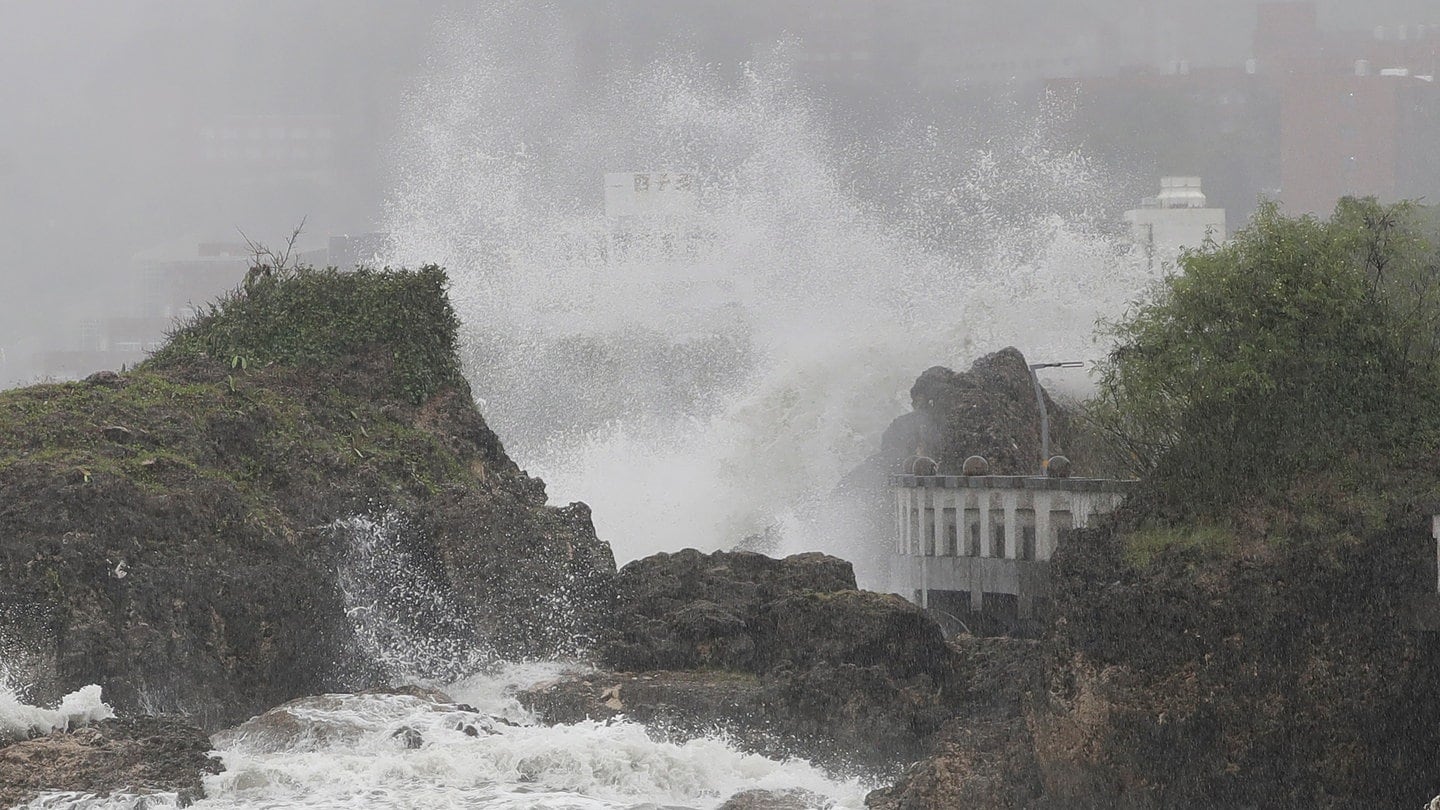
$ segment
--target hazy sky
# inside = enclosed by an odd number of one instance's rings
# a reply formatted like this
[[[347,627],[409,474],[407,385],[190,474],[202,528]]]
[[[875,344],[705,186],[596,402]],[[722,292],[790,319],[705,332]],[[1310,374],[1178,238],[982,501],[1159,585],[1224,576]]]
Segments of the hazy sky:
[[[136,252],[168,240],[223,236],[239,225],[259,234],[277,234],[306,215],[315,234],[374,228],[390,178],[387,160],[403,98],[424,64],[431,35],[458,3],[367,0],[0,0],[0,251],[0,343],[106,305],[102,292]],[[842,49],[856,42],[892,43],[894,48],[922,48],[945,59],[1057,37],[1068,47],[1116,51],[1161,63],[1171,51],[1201,63],[1231,61],[1247,53],[1256,0],[1027,0],[1006,4],[975,0],[822,0],[767,2],[744,0],[575,0],[555,5],[595,70],[616,59],[646,60],[669,49],[695,48],[705,58],[742,60],[787,34]],[[334,130],[323,183],[255,179],[202,156],[209,138],[239,120],[241,129],[277,117],[322,116],[312,127]],[[1360,28],[1440,16],[1433,0],[1327,0],[1320,4],[1325,25]],[[879,58],[869,94],[889,99],[915,91],[916,75],[886,72]],[[884,38],[867,40],[872,26],[889,26]]]

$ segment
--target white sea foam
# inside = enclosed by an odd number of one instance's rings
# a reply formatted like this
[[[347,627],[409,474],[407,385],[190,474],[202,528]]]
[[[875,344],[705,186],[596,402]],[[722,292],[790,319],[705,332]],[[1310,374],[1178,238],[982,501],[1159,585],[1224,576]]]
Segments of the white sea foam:
[[[512,664],[450,685],[451,696],[475,709],[438,709],[427,701],[400,695],[336,695],[290,703],[286,720],[267,731],[263,720],[217,736],[226,772],[206,779],[207,798],[197,808],[233,808],[263,806],[325,807],[634,808],[650,806],[710,808],[737,792],[752,788],[805,788],[839,807],[862,807],[866,786],[857,781],[835,780],[803,761],[781,762],[739,752],[721,740],[703,739],[681,744],[654,741],[640,725],[623,721],[549,727],[541,725],[513,699],[515,688],[564,673],[566,664]],[[406,748],[402,735],[418,733],[419,748]],[[465,726],[481,729],[479,736],[468,736]]]
[[[35,736],[57,730],[68,730],[113,717],[113,710],[101,700],[101,686],[89,685],[64,696],[56,708],[47,708],[29,705],[21,701],[16,690],[0,676],[0,738]]]
[[[738,791],[753,789],[805,789],[833,808],[861,808],[870,785],[855,779],[835,779],[802,760],[779,761],[740,752],[721,739],[699,739],[681,744],[653,740],[641,725],[621,720],[549,727],[540,724],[513,697],[517,689],[570,672],[572,665],[550,662],[503,665],[449,685],[449,694],[469,707],[441,706],[408,695],[327,695],[286,704],[283,718],[255,720],[214,737],[225,772],[205,778],[206,798],[193,806],[201,810],[261,807],[328,808],[411,808],[468,807],[489,810],[588,810],[713,808]],[[27,807],[55,810],[127,810],[178,807],[176,794],[118,794],[108,797],[56,792],[38,798]],[[405,735],[418,735],[418,747],[407,747]]]

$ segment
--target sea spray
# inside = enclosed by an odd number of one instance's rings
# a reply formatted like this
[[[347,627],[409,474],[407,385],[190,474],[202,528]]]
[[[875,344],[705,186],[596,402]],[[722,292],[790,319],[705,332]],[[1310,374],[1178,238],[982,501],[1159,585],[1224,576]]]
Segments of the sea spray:
[[[930,364],[964,365],[980,354],[1013,343],[1035,359],[1094,359],[1104,352],[1092,338],[1095,318],[1118,313],[1147,281],[1101,213],[1108,202],[1103,176],[1084,155],[1063,145],[1063,99],[963,143],[932,130],[861,154],[832,139],[816,106],[786,71],[784,54],[739,70],[668,57],[616,70],[585,93],[566,66],[564,25],[500,2],[447,20],[407,110],[387,224],[395,243],[391,262],[443,261],[453,277],[452,296],[468,328],[467,359],[474,388],[514,457],[549,483],[552,497],[590,502],[598,530],[622,562],[660,550],[728,547],[751,535],[772,537],[779,552],[818,548],[861,560],[866,539],[824,520],[829,494],[844,474],[867,456],[890,419],[908,409],[907,387]],[[606,171],[678,172],[697,177],[696,204],[649,222],[624,222],[601,212],[601,179]],[[857,193],[856,166],[868,163],[896,186],[889,195]],[[677,354],[678,346],[714,347]]]
[[[427,561],[410,549],[406,533],[413,531],[400,516],[388,511],[375,516],[354,516],[334,522],[331,527],[341,549],[337,579],[359,648],[354,666],[379,668],[379,676],[392,683],[413,682],[442,683],[476,671],[495,658],[475,633],[471,623]]]
[[[101,686],[91,684],[64,696],[56,707],[50,709],[26,704],[19,699],[17,691],[7,683],[4,674],[0,670],[0,740],[16,740],[46,734],[58,730],[69,730],[115,716],[112,708],[101,700]]]

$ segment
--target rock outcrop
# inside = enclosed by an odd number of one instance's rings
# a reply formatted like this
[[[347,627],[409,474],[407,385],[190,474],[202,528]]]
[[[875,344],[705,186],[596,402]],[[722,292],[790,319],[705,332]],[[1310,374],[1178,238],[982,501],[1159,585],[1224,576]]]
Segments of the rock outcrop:
[[[716,810],[826,810],[833,805],[822,797],[802,789],[790,789],[777,791],[756,789],[739,792],[732,796]]]
[[[117,792],[138,794],[177,793],[182,806],[204,796],[202,777],[221,770],[219,761],[210,757],[211,743],[200,729],[179,722],[151,717],[127,720],[111,719],[70,732],[57,731],[49,735],[0,748],[0,807],[11,807],[28,801],[43,792],[66,792],[104,796]]]
[[[1399,609],[1425,590],[1417,530],[1351,544],[1313,541],[1219,553],[1198,548],[1171,548],[1142,565],[1125,557],[1122,537],[1109,527],[1072,532],[1055,555],[1056,623],[1053,632],[1026,656],[1013,647],[1001,655],[1021,692],[1011,696],[1018,711],[950,722],[937,736],[934,751],[892,787],[871,795],[870,807],[900,810],[962,806],[1009,807],[1420,807],[1440,783],[1434,752],[1440,744],[1440,644]]]
[[[745,748],[774,755],[799,755],[833,764],[887,769],[923,751],[926,741],[946,717],[952,654],[938,627],[916,607],[898,597],[855,590],[850,564],[822,554],[802,554],[778,560],[750,552],[683,552],[652,556],[626,565],[617,577],[616,626],[597,647],[598,663],[612,669],[532,689],[521,698],[552,723],[625,715],[682,739],[722,727]]]
[[[991,475],[1035,474],[1041,459],[1041,419],[1026,358],[1013,346],[978,358],[967,372],[956,372],[938,365],[925,371],[911,388],[912,412],[896,419],[882,437],[881,456],[892,464],[912,456],[918,447],[938,463],[940,475],[960,475],[965,457],[976,455],[987,458]],[[1061,454],[1069,439],[1069,416],[1042,388],[1050,420],[1050,453]]]
[[[518,469],[474,405],[455,355],[455,318],[444,293],[444,273],[432,268],[416,272],[308,273],[255,285],[180,330],[153,360],[130,372],[0,393],[0,637],[12,676],[29,685],[28,701],[43,704],[93,682],[122,715],[142,708],[192,717],[207,728],[221,728],[297,696],[385,685],[387,666],[367,647],[391,627],[422,628],[449,652],[481,648],[497,654],[543,655],[566,651],[606,613],[614,570],[610,549],[596,538],[585,506],[547,507],[543,483]],[[395,526],[380,549],[348,522],[359,516]],[[340,584],[342,570],[367,565],[351,583],[370,587],[360,605]]]

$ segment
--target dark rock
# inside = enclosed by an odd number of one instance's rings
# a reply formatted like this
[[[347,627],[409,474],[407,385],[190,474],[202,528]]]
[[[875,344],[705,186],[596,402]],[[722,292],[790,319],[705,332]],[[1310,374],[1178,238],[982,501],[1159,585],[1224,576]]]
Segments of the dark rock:
[[[471,707],[434,699],[429,696],[380,691],[361,693],[333,693],[296,699],[271,709],[236,726],[217,732],[212,739],[222,748],[249,748],[267,751],[283,750],[306,751],[337,745],[353,744],[371,732],[370,726],[354,721],[357,713],[382,713],[398,718],[425,713],[440,715],[446,725],[476,737],[482,728],[488,733],[491,719],[477,714]],[[412,726],[401,726],[391,735],[405,748],[419,748],[424,742],[422,731]],[[473,734],[464,730],[468,726],[475,730]]]
[[[28,801],[43,791],[72,791],[106,796],[119,789],[128,792],[177,792],[183,805],[203,797],[202,777],[222,770],[220,762],[208,756],[212,745],[202,730],[179,722],[154,718],[140,718],[127,720],[109,719],[73,732],[57,732],[0,749],[0,806],[9,807]]]
[[[658,554],[629,564],[618,575],[614,626],[598,649],[603,663],[621,672],[576,677],[529,691],[522,699],[553,723],[623,715],[679,736],[702,734],[720,726],[745,748],[775,756],[802,756],[818,761],[873,770],[893,769],[901,758],[919,756],[929,735],[949,716],[946,706],[952,654],[937,626],[917,608],[896,596],[857,591],[849,563],[820,554],[798,555],[778,560],[747,552]]]
[[[753,622],[761,670],[768,670],[784,664],[803,669],[819,665],[851,664],[861,667],[878,667],[900,679],[924,675],[940,680],[948,671],[951,656],[938,625],[919,608],[896,595],[853,591],[809,592],[787,596],[767,603]]]
[[[366,695],[400,695],[417,698],[440,704],[454,704],[453,699],[442,690],[415,684],[405,684],[390,687],[362,690],[357,694]]]
[[[668,671],[633,673],[594,673],[566,678],[520,692],[518,699],[548,724],[568,724],[587,720],[607,720],[623,715],[671,741],[681,742],[721,731],[742,750],[780,758],[798,756],[836,769],[886,773],[923,754],[927,736],[937,730],[948,713],[937,685],[925,677],[899,683],[882,668],[841,664],[802,669],[786,669],[762,675],[717,671]]]
[[[834,804],[815,793],[801,789],[772,790],[754,789],[734,794],[716,810],[827,810]]]
[[[912,408],[924,417],[925,431],[892,427],[882,442],[882,454],[902,458],[915,452],[917,445],[938,461],[940,474],[959,475],[966,457],[979,454],[988,460],[992,475],[1037,474],[1041,460],[1040,419],[1031,374],[1025,357],[1012,347],[976,359],[969,371],[958,373],[936,365],[922,374],[911,389]],[[1068,414],[1045,394],[1051,425],[1051,453],[1059,452],[1068,439]],[[912,437],[918,445],[908,444]]]
[[[442,580],[451,583],[459,600],[472,610],[476,626],[484,630],[485,643],[501,657],[531,657],[573,653],[589,645],[593,631],[606,620],[613,597],[614,558],[609,546],[596,537],[588,508],[583,502],[552,510],[512,497],[507,493],[470,490],[442,495],[425,516],[424,530],[433,540]]]
[[[1017,713],[993,712],[986,716],[967,715],[946,725],[931,755],[910,767],[896,785],[871,792],[865,804],[873,810],[940,810],[944,808],[1029,808],[1038,806],[1043,793],[1039,769],[1024,719]]]
[[[756,676],[742,673],[663,671],[636,673],[595,673],[567,677],[522,691],[518,696],[522,703],[550,724],[571,724],[587,720],[608,720],[622,715],[640,722],[658,726],[680,738],[700,736],[714,730],[718,722],[730,728],[760,735],[773,734],[776,730],[764,707],[764,688]]]
[[[31,702],[49,703],[87,684],[100,684],[119,713],[149,710],[184,716],[213,731],[300,696],[384,686],[393,675],[365,651],[336,574],[353,563],[362,540],[344,521],[361,514],[396,522],[389,559],[403,563],[368,571],[391,622],[457,650],[532,656],[570,654],[586,644],[608,614],[615,571],[609,547],[596,538],[586,506],[547,507],[543,484],[519,471],[464,390],[444,389],[420,405],[384,398],[393,388],[393,359],[384,351],[321,368],[250,368],[233,388],[223,363],[198,359],[130,372],[123,387],[41,387],[0,392],[0,629],[14,667],[33,672]]]
[[[392,734],[392,738],[397,739],[404,748],[412,750],[422,747],[424,743],[424,739],[422,734],[419,730],[409,727],[403,727],[398,729]]]
[[[762,637],[757,624],[764,607],[775,600],[810,592],[830,592],[855,589],[853,570],[848,562],[818,553],[796,555],[778,560],[751,552],[717,552],[707,555],[691,549],[671,554],[659,554],[626,564],[617,577],[613,630],[598,649],[601,661],[617,670],[686,669],[707,666],[758,673],[784,656],[770,638]]]
[[[918,456],[934,460],[934,475],[1039,475],[1041,464],[1041,421],[1027,359],[1013,346],[977,359],[969,371],[957,372],[937,365],[922,373],[911,389],[912,412],[896,417],[882,435],[880,450],[845,476],[836,489],[836,508],[855,511],[848,519],[862,537],[890,538],[894,530],[893,500],[887,487],[890,474],[909,473]],[[1062,452],[1071,442],[1070,416],[1045,393],[1050,420],[1051,454]],[[882,573],[889,569],[888,542],[877,542],[853,561],[864,571]],[[985,459],[983,473],[973,461],[967,473],[966,461],[974,455]],[[932,473],[929,463],[921,462],[922,474]]]

